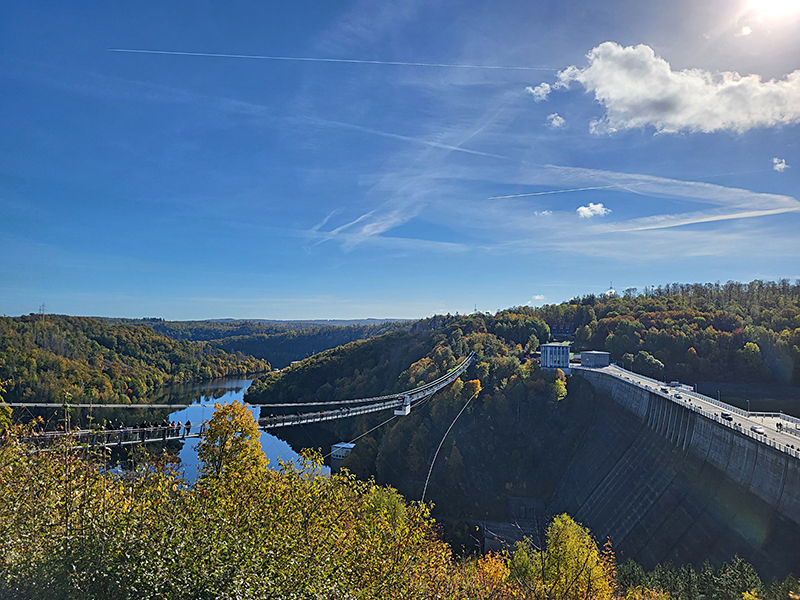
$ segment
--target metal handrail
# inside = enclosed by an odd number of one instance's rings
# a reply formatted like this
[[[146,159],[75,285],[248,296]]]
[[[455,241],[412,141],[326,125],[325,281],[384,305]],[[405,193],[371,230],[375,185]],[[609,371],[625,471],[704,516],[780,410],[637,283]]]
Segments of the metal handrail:
[[[578,371],[599,372],[620,379],[646,389],[683,406],[721,425],[725,426],[796,458],[800,458],[800,448],[793,448],[766,438],[761,434],[757,434],[736,424],[723,419],[719,415],[710,413],[697,406],[675,398],[668,393],[661,392],[660,388],[665,387],[664,383],[642,375],[628,371],[614,363],[613,367],[618,370],[649,381],[656,385],[654,389],[638,384],[630,378],[622,374],[590,367],[572,367]],[[685,393],[745,417],[764,416],[782,419],[793,423],[800,424],[800,419],[781,413],[751,413],[710,397],[691,391],[680,390]],[[790,428],[786,428],[781,431],[800,436],[800,432]]]

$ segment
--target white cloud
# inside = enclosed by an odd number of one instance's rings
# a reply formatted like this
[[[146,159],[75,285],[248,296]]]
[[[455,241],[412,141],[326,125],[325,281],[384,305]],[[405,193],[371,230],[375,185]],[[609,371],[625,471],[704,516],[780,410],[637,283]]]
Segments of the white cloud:
[[[547,116],[547,120],[548,126],[554,129],[560,128],[564,127],[566,123],[565,119],[561,117],[558,113],[553,113]]]
[[[785,159],[781,159],[776,157],[772,159],[773,164],[773,168],[775,171],[782,172],[791,167],[786,164]]]
[[[533,95],[535,101],[540,102],[546,100],[551,91],[551,86],[547,83],[542,83],[535,87],[527,86],[524,90]]]
[[[535,306],[533,302],[539,302],[545,300],[545,296],[540,294],[537,294],[532,296],[531,300],[530,300],[526,302],[526,306]]]
[[[612,211],[604,206],[603,203],[590,203],[586,206],[580,206],[576,211],[580,218],[590,218],[596,216],[605,216]]]
[[[762,81],[758,75],[741,75],[735,72],[712,72],[699,69],[672,70],[668,62],[657,56],[649,46],[644,45],[624,47],[614,42],[604,42],[588,53],[589,66],[582,69],[571,66],[559,73],[556,88],[566,88],[573,81],[580,83],[605,109],[605,117],[591,122],[592,133],[607,133],[619,130],[652,126],[660,133],[687,131],[711,132],[725,130],[741,132],[753,128],[800,122],[800,69],[779,80]]]

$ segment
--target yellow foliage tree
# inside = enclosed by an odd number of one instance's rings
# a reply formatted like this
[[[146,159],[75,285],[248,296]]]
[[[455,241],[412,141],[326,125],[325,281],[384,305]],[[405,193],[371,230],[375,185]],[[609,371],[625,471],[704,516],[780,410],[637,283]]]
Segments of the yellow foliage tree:
[[[545,547],[538,549],[529,538],[518,545],[510,563],[510,570],[513,578],[523,591],[523,597],[538,600],[611,600],[614,589],[614,566],[613,555],[609,550],[601,552],[588,529],[577,523],[565,513],[554,518],[546,532]]]
[[[12,426],[12,412],[11,407],[5,405],[3,396],[1,395],[6,391],[3,384],[8,382],[0,381],[0,432]]]
[[[640,586],[638,586],[628,590],[625,596],[625,600],[672,600],[668,593],[661,590],[656,590]]]
[[[463,387],[461,392],[462,398],[469,399],[473,397],[478,395],[482,389],[480,380],[476,379],[467,382]]]
[[[268,465],[268,460],[264,454],[260,442],[260,432],[256,421],[249,409],[240,403],[235,402],[224,405],[215,402],[215,412],[197,448],[198,456],[201,463],[199,471],[202,477],[228,475],[251,475],[263,473]]]

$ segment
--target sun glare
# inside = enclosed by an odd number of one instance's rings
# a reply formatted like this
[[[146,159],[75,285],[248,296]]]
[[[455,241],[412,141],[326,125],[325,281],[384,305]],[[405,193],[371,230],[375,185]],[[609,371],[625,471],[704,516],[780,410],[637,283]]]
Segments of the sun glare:
[[[750,8],[761,15],[775,17],[783,17],[793,15],[800,12],[800,0],[750,0]]]

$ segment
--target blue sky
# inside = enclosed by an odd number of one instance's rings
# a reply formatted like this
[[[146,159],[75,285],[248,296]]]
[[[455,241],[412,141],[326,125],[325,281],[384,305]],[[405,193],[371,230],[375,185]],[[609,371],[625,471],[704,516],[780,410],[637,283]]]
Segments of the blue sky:
[[[398,2],[278,2],[4,3],[0,11],[0,314],[34,313],[44,302],[48,312],[108,316],[159,316],[169,319],[414,317],[555,302],[586,293],[674,282],[800,278],[800,0],[633,2],[433,2],[405,0]]]

